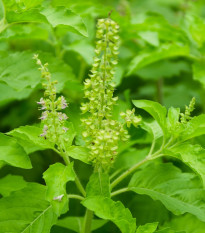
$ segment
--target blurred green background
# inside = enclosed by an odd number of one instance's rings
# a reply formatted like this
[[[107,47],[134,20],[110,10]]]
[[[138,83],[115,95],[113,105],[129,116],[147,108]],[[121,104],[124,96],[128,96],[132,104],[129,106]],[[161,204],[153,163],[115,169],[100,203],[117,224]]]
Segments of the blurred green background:
[[[80,140],[80,114],[79,107],[83,99],[83,82],[88,76],[94,54],[95,40],[95,26],[97,19],[106,17],[111,10],[111,18],[120,25],[120,47],[119,62],[115,74],[116,90],[115,95],[119,95],[119,102],[115,109],[115,116],[118,116],[119,111],[132,107],[131,99],[148,99],[156,101],[166,106],[180,107],[182,111],[194,95],[196,99],[196,107],[194,114],[205,113],[205,33],[205,0],[92,0],[83,1],[55,0],[51,1],[37,0],[30,1],[24,0],[0,0],[0,132],[6,132],[23,125],[38,124],[40,115],[36,102],[43,96],[40,73],[35,63],[32,59],[34,53],[38,53],[43,62],[48,62],[52,78],[59,80],[58,91],[62,93],[70,103],[67,113],[79,134],[74,142],[78,144]],[[120,196],[124,204],[132,210],[133,216],[137,218],[137,224],[156,221],[162,223],[171,218],[171,214],[159,202],[155,202],[147,197],[130,194]],[[23,175],[25,180],[43,183],[42,174],[50,164],[61,160],[53,151],[42,151],[31,154],[33,169],[29,170],[24,170],[7,166],[2,169],[0,176],[4,176],[9,173]],[[80,170],[79,176],[86,182],[91,172],[91,168],[77,161],[75,170]],[[69,215],[83,215],[84,211],[80,206],[78,201],[71,201]],[[146,146],[141,146],[146,143],[144,132],[140,129],[137,136],[131,129],[131,134],[138,138],[143,136],[137,148],[146,150]],[[110,222],[102,229],[94,232],[119,232]],[[65,229],[55,226],[51,232],[63,233]],[[204,137],[200,137],[199,142],[204,147]]]

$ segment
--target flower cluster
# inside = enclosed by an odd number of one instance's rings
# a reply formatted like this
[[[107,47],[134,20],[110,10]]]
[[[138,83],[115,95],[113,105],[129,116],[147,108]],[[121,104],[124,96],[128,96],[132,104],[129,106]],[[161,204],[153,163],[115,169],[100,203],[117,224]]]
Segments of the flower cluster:
[[[118,98],[113,96],[115,85],[113,81],[116,66],[118,62],[117,61],[119,38],[118,34],[119,26],[109,18],[98,20],[96,36],[98,40],[96,44],[94,63],[91,70],[90,79],[86,79],[84,83],[84,88],[85,98],[89,99],[86,103],[82,103],[82,108],[81,106],[82,113],[88,112],[87,118],[82,119],[82,121],[84,128],[83,136],[87,146],[90,150],[90,159],[93,163],[96,169],[101,168],[108,169],[114,161],[117,154],[119,140],[126,141],[129,137],[128,133],[123,124],[117,121],[112,119],[112,109]],[[133,122],[137,120],[131,116]]]
[[[123,119],[124,119],[126,123],[128,128],[132,125],[134,125],[136,127],[140,124],[141,120],[141,117],[135,116],[134,111],[135,113],[135,109],[131,109],[133,110],[127,110],[125,114],[123,111],[120,115],[122,118]]]
[[[43,84],[44,89],[45,88],[44,96],[45,97],[40,99],[40,101],[36,103],[42,107],[38,108],[43,111],[41,116],[40,118],[43,124],[43,131],[41,135],[40,136],[45,138],[46,139],[47,139],[56,145],[60,148],[64,148],[65,146],[64,144],[66,139],[65,139],[64,135],[67,131],[68,129],[69,128],[65,127],[65,123],[68,118],[66,114],[60,111],[64,109],[69,106],[68,105],[68,104],[63,96],[61,96],[57,98],[55,85],[57,84],[57,81],[51,81],[51,75],[49,72],[47,67],[48,65],[47,63],[43,65],[41,61],[38,57],[38,55],[34,55],[34,59],[36,60],[36,64],[40,66],[39,70],[41,71],[42,77],[45,81]]]
[[[181,123],[187,123],[191,118],[191,114],[195,108],[195,99],[194,96],[190,102],[189,106],[185,106],[185,113],[181,113],[180,115],[180,119]]]

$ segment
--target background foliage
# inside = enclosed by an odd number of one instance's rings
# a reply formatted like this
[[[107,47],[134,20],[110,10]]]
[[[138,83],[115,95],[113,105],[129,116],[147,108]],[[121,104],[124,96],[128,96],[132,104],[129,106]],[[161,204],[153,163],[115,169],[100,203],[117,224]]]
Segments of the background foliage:
[[[13,200],[24,201],[21,197],[22,193],[29,198],[31,188],[38,191],[32,193],[32,203],[24,202],[38,209],[38,213],[42,213],[45,208],[50,208],[45,217],[40,214],[39,221],[43,218],[47,219],[44,225],[45,229],[39,230],[33,226],[32,232],[42,232],[49,227],[50,219],[54,220],[58,217],[50,211],[53,207],[57,212],[65,208],[69,203],[63,203],[59,206],[51,206],[48,201],[42,200],[45,193],[45,187],[39,185],[51,182],[48,167],[56,162],[62,162],[60,157],[52,149],[50,145],[38,142],[34,145],[28,142],[40,132],[30,131],[19,126],[39,124],[39,113],[36,103],[42,95],[42,90],[40,72],[32,58],[34,53],[38,53],[43,62],[48,62],[52,78],[58,80],[58,92],[62,92],[70,104],[67,114],[74,125],[73,137],[76,145],[82,145],[80,121],[80,104],[83,100],[83,82],[88,76],[94,53],[95,27],[97,19],[107,17],[108,13],[112,10],[111,18],[120,25],[120,46],[119,63],[116,70],[115,81],[117,85],[115,94],[119,96],[119,103],[115,108],[114,114],[117,119],[120,112],[134,106],[130,100],[146,99],[156,101],[167,107],[179,107],[182,112],[193,96],[196,96],[196,108],[193,114],[205,113],[205,39],[204,35],[205,27],[205,4],[203,0],[111,0],[90,0],[84,1],[50,0],[0,0],[0,97],[0,132],[5,133],[13,130],[10,135],[15,135],[19,142],[24,142],[23,148],[17,145],[16,139],[0,134],[0,164],[2,168],[0,172],[0,194],[7,199],[7,205],[3,204],[0,215],[10,207],[14,208],[17,215],[23,210],[16,207]],[[166,166],[161,169],[156,161],[151,166],[157,167],[161,173],[154,174],[155,169],[148,167],[144,170],[137,173],[132,179],[129,186],[134,192],[122,194],[118,197],[126,207],[130,208],[132,214],[123,212],[130,222],[135,218],[138,226],[147,223],[158,222],[158,232],[171,232],[203,233],[205,225],[205,207],[196,207],[185,206],[180,201],[187,198],[190,202],[197,203],[204,198],[204,192],[196,194],[198,198],[180,196],[188,185],[195,191],[196,187],[195,176],[189,167],[192,161],[185,158],[185,164],[176,158],[166,157],[162,159]],[[126,169],[140,160],[148,153],[151,138],[145,130],[130,128],[132,142],[126,145],[121,145],[119,157],[114,166],[113,171],[120,169]],[[52,227],[51,233],[78,232],[84,211],[77,200],[70,200],[69,207],[70,211]],[[119,232],[118,228],[112,223],[96,219],[93,223],[92,227],[95,233],[102,232]],[[160,201],[154,194],[143,189],[146,185],[151,189],[158,190],[154,180],[149,182],[153,176],[162,177],[161,188],[169,196]],[[87,184],[92,168],[76,159],[75,167],[84,184]],[[178,205],[174,209],[171,203],[176,196],[176,190],[167,190],[166,182],[176,183],[177,178],[184,185],[177,197],[179,201]],[[17,157],[4,161],[3,156],[11,154],[10,148],[5,146],[15,144],[12,154]],[[193,142],[204,147],[205,136],[193,138]],[[61,177],[63,185],[73,178],[72,167],[67,177]],[[145,226],[153,233],[157,228],[157,223]],[[150,116],[142,110],[137,109],[137,113],[146,118]],[[114,202],[110,204],[117,213],[121,207]],[[55,169],[56,174],[65,168],[58,163]],[[197,171],[204,181],[204,166]],[[76,191],[73,183],[68,183],[67,190]],[[172,178],[176,180],[166,180],[166,175],[168,171],[173,174]],[[84,205],[88,206],[95,203],[95,199],[85,201]],[[118,217],[112,214],[113,220],[119,228]],[[96,203],[104,203],[107,197],[102,197]],[[202,186],[202,182],[197,179],[197,188]],[[184,149],[177,148],[183,158]],[[101,217],[105,213],[98,212],[97,216]],[[28,159],[26,153],[30,154],[31,164]],[[39,184],[27,184],[27,182],[34,182]],[[145,232],[139,228],[136,232]],[[21,155],[21,162],[17,156]],[[174,169],[170,163],[175,164]],[[10,196],[11,191],[16,191]],[[105,218],[110,219],[110,215]],[[183,172],[182,176],[178,175]]]

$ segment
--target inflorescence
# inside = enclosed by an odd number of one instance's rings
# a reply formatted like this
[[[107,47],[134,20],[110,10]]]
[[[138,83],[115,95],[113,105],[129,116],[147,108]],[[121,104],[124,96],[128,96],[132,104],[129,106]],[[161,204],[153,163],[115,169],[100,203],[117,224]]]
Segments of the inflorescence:
[[[47,63],[43,65],[41,61],[38,57],[38,55],[34,55],[34,59],[36,60],[36,64],[40,66],[39,71],[40,69],[42,77],[45,81],[43,84],[44,89],[45,87],[44,98],[41,98],[39,102],[36,103],[42,107],[38,108],[43,111],[41,116],[40,118],[42,122],[43,126],[43,131],[41,135],[39,136],[43,137],[53,143],[59,148],[57,149],[62,149],[65,147],[66,139],[64,136],[68,129],[65,125],[65,123],[68,118],[66,114],[60,111],[68,107],[68,104],[63,96],[61,96],[57,98],[56,93],[56,89],[55,85],[57,84],[57,81],[51,81],[51,75],[48,70],[48,65]]]
[[[97,39],[95,52],[94,63],[91,70],[90,79],[86,79],[84,83],[84,88],[85,98],[89,99],[86,103],[82,103],[82,108],[81,106],[82,113],[88,112],[88,116],[82,120],[84,128],[83,136],[87,146],[90,150],[90,161],[92,161],[96,169],[100,167],[105,169],[109,168],[116,158],[118,147],[118,143],[120,140],[125,141],[129,138],[128,132],[124,127],[125,123],[120,123],[112,118],[112,113],[113,107],[118,99],[119,98],[113,96],[115,85],[113,81],[115,72],[115,68],[118,62],[117,59],[119,44],[119,38],[118,34],[119,28],[118,24],[109,18],[98,20],[96,35]],[[135,116],[134,115],[134,111],[129,111],[121,114],[129,127],[132,122],[136,126],[138,125],[141,119]]]

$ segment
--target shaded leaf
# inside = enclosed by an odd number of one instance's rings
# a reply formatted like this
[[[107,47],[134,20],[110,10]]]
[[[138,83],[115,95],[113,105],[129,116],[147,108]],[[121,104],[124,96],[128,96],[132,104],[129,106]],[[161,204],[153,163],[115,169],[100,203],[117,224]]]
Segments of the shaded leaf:
[[[59,219],[56,224],[58,226],[65,227],[63,228],[69,229],[76,232],[80,232],[81,231],[81,227],[83,224],[84,217],[66,217],[62,219]],[[101,227],[108,222],[106,220],[98,219],[93,219],[91,224],[91,230],[93,231]]]
[[[161,60],[173,57],[184,56],[189,56],[189,47],[184,45],[182,46],[175,43],[176,44],[170,44],[164,44],[156,49],[156,50],[141,53],[134,58],[133,59],[130,64],[128,68],[128,72],[127,75],[131,75],[133,72],[160,60]]]

